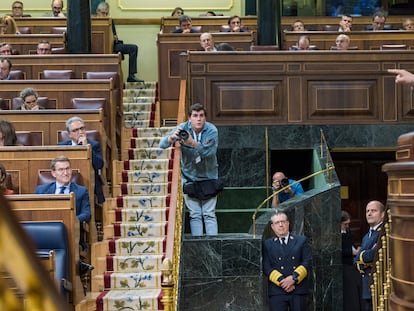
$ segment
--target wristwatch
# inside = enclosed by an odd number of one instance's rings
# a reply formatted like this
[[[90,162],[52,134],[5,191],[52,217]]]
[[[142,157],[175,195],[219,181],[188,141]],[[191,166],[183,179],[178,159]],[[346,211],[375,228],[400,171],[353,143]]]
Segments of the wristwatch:
[[[293,272],[292,277],[294,281],[295,284],[299,283],[298,282],[298,274],[295,272]]]

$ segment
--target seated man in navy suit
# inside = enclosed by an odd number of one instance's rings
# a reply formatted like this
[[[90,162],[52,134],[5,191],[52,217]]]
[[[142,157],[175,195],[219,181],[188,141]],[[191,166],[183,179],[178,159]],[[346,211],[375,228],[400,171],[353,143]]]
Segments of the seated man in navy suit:
[[[76,215],[81,223],[90,221],[91,217],[91,211],[90,207],[89,194],[86,188],[71,181],[72,177],[72,171],[69,158],[63,156],[59,156],[52,160],[50,166],[52,175],[57,181],[48,184],[40,185],[35,189],[35,194],[68,194],[72,191],[75,195],[76,201]],[[83,262],[81,257],[80,264],[80,270],[81,274],[93,269],[93,266]],[[84,250],[86,246],[85,241],[81,240],[79,244]],[[83,235],[81,231],[81,239]]]
[[[76,202],[76,215],[80,222],[89,222],[91,218],[90,204],[88,190],[84,187],[77,184],[71,181],[72,177],[72,170],[70,165],[70,161],[67,157],[63,156],[59,156],[52,160],[50,165],[52,175],[57,181],[48,184],[40,185],[35,189],[35,194],[68,194],[71,192],[75,192]]]
[[[92,147],[92,165],[94,169],[95,173],[95,187],[94,191],[97,198],[97,203],[102,204],[105,200],[105,199],[102,187],[102,180],[100,174],[100,170],[103,168],[104,164],[103,158],[101,150],[101,146],[99,142],[86,138],[86,127],[84,121],[80,117],[74,116],[66,121],[66,129],[71,139],[58,143],[58,145],[70,145],[74,146],[79,145],[85,145],[90,144]]]

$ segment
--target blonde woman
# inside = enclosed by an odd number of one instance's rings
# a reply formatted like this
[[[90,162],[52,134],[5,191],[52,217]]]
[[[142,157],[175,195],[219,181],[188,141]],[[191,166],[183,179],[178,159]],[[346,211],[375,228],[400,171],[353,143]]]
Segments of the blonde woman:
[[[0,34],[20,34],[15,21],[14,18],[9,15],[4,15],[6,16],[1,17],[0,22]]]

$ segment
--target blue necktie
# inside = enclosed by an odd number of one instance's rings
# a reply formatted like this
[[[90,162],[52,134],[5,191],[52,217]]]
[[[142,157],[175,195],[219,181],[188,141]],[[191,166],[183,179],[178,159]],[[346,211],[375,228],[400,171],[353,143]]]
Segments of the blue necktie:
[[[59,194],[64,194],[65,192],[66,186],[62,186],[59,188],[60,190]]]
[[[372,235],[375,230],[374,229],[370,229],[369,233],[369,237],[370,239]]]

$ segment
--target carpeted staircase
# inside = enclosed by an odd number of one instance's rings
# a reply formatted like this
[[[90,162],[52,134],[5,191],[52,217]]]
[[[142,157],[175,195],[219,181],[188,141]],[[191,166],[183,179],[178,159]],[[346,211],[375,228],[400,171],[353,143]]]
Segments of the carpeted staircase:
[[[104,241],[97,245],[94,252],[96,265],[92,273],[92,292],[101,292],[96,299],[96,311],[144,310],[151,311],[163,310],[161,300],[161,284],[162,280],[161,269],[165,251],[165,238],[167,229],[169,198],[171,183],[172,150],[163,150],[158,148],[160,137],[166,134],[169,128],[154,128],[154,118],[158,92],[156,83],[137,84],[128,82],[123,96],[124,122],[122,149],[122,160],[114,162],[113,191],[114,198],[107,200],[104,213]]]

